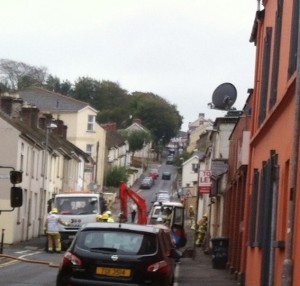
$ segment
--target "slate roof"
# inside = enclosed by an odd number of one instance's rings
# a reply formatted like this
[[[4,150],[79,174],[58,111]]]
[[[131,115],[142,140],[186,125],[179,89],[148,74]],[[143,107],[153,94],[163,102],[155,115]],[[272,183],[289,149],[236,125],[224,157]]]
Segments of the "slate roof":
[[[127,141],[116,131],[107,131],[106,136],[106,145],[108,149],[110,149],[114,147],[119,146],[125,145],[125,141]]]
[[[60,112],[76,112],[84,108],[89,106],[88,103],[80,101],[71,97],[67,96],[47,90],[42,88],[35,87],[32,87],[17,91],[17,92],[22,99],[29,104],[37,106],[40,110],[42,112],[46,111],[55,113]]]
[[[44,146],[46,138],[46,131],[38,128],[34,128],[30,127],[19,120],[12,119],[5,113],[0,111],[0,117],[15,128],[21,132],[21,137],[28,142],[34,145],[41,150],[45,148]],[[69,141],[60,137],[54,133],[49,133],[48,149],[58,152],[69,158],[73,158],[77,155],[82,157],[87,162],[93,162],[92,158],[86,153],[76,146]]]
[[[227,172],[228,168],[228,166],[227,159],[216,159],[212,160],[211,171],[212,169],[212,179],[216,179],[223,175],[223,174]]]

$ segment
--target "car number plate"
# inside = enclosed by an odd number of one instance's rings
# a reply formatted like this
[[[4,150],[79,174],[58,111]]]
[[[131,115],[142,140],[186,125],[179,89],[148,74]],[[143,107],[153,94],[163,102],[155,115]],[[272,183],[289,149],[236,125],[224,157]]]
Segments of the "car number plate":
[[[116,268],[98,267],[97,266],[96,273],[96,274],[101,275],[112,276],[129,277],[131,275],[131,271],[130,269]]]

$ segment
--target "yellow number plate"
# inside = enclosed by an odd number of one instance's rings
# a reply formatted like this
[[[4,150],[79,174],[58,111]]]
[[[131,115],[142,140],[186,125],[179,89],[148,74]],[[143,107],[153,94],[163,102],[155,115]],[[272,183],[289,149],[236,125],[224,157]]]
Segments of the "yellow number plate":
[[[96,274],[101,275],[112,276],[129,277],[131,274],[131,270],[129,269],[113,268],[97,267],[96,272]]]

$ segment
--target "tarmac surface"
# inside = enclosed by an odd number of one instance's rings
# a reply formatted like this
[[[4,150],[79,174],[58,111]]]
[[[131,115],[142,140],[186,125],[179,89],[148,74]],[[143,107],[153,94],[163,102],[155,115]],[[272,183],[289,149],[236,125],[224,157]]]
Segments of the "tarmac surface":
[[[204,253],[201,247],[194,247],[194,231],[192,231],[188,220],[186,220],[186,231],[188,240],[186,246],[181,250],[186,254],[180,260],[176,267],[176,272],[174,286],[235,286],[240,284],[235,280],[234,275],[229,273],[229,270],[225,269],[217,269],[213,268],[212,260],[212,256]],[[24,246],[24,248],[34,245],[39,248],[42,248],[45,244],[45,236],[24,242],[19,243],[18,246]],[[0,264],[6,263],[12,260],[11,256],[1,255],[0,253]],[[11,246],[4,245],[4,253],[7,253],[7,251]],[[53,267],[58,267],[59,260],[57,263],[53,263]],[[118,208],[117,204],[115,208]]]
[[[194,232],[191,228],[190,221],[186,219],[185,227],[187,238],[187,243],[185,247],[181,249],[185,255],[182,257],[176,267],[174,286],[235,286],[239,284],[232,273],[231,275],[228,269],[217,269],[213,267],[212,256],[204,253],[201,247],[194,247]],[[30,241],[22,242],[19,244],[27,247],[33,244],[41,248],[45,246],[45,238],[41,237],[42,238],[36,238]],[[116,217],[120,212],[120,203],[117,198],[112,207],[112,212]],[[0,254],[0,265],[12,260],[12,258]],[[3,249],[5,254],[6,247],[11,247],[4,245]],[[58,262],[53,265],[54,267],[58,267]]]
[[[194,247],[194,231],[191,231],[189,221],[186,221],[185,227],[188,239],[187,244],[183,249],[187,249],[192,251],[188,257],[183,257],[178,265],[176,271],[177,271],[174,286],[235,286],[239,283],[235,280],[234,275],[229,273],[229,270],[225,269],[219,269],[213,268],[212,256],[204,253],[201,247]]]

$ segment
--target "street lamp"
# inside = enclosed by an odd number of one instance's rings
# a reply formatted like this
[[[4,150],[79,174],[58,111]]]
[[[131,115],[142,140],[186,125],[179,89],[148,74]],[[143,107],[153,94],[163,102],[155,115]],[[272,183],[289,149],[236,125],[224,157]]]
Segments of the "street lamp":
[[[48,159],[47,153],[49,137],[49,132],[54,129],[57,128],[57,125],[53,123],[50,123],[50,124],[46,126],[46,136],[43,162],[43,173],[42,190],[41,194],[42,198],[46,198],[46,193],[44,196],[45,188],[45,181],[47,169],[47,165]],[[39,222],[39,228],[40,232],[42,232],[44,216],[44,204],[42,203],[40,207]]]
[[[45,181],[47,170],[48,159],[47,152],[49,140],[49,135],[50,131],[58,127],[57,126],[55,123],[50,123],[50,124],[46,126],[46,137],[44,153],[44,157],[43,174],[43,182],[42,187],[44,191],[45,189]]]

